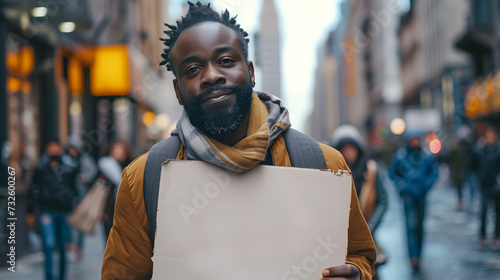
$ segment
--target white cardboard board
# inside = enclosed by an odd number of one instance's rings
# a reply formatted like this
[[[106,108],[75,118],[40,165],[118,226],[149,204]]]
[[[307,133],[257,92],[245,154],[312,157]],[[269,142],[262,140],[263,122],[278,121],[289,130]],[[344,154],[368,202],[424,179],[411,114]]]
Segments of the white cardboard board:
[[[157,228],[153,259],[153,279],[170,279],[174,280],[193,279],[215,280],[226,279],[263,279],[319,279],[324,268],[341,264],[345,263],[351,177],[347,172],[335,174],[331,171],[267,166],[258,166],[242,174],[231,173],[213,165],[198,161],[168,161],[163,164],[158,201]]]

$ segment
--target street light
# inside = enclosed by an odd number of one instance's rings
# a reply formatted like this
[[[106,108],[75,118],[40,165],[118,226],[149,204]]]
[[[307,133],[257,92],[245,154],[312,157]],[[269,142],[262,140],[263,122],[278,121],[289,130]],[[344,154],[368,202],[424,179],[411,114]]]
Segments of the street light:
[[[44,17],[47,15],[47,8],[45,7],[36,7],[31,10],[31,14],[32,16],[37,18]]]
[[[434,139],[430,142],[429,147],[430,151],[434,154],[436,154],[440,152],[442,147],[442,144],[440,140],[436,138],[437,139]]]
[[[74,31],[76,26],[74,22],[61,22],[59,25],[59,31],[63,33],[70,33]]]
[[[390,129],[392,133],[396,135],[400,135],[403,134],[406,128],[406,124],[404,120],[400,118],[396,118],[392,120],[390,124]]]

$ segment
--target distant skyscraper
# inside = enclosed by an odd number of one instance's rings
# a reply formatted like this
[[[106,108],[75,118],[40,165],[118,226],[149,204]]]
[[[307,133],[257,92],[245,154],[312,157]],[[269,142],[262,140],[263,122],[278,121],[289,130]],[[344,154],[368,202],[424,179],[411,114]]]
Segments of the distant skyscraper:
[[[280,37],[277,12],[274,0],[264,0],[260,21],[260,29],[256,38],[257,50],[257,66],[259,66],[261,70],[262,76],[260,80],[262,81],[261,89],[266,92],[268,92],[281,98],[281,76],[280,53]]]

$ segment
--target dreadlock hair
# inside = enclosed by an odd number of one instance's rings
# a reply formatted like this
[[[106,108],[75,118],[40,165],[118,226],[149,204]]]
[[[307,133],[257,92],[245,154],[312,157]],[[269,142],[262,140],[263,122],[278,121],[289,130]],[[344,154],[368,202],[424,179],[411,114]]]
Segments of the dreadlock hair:
[[[236,16],[231,18],[227,9],[220,15],[211,8],[210,7],[210,3],[204,5],[199,1],[195,4],[189,1],[188,2],[189,8],[187,14],[179,20],[176,21],[176,25],[172,25],[167,23],[164,24],[170,29],[163,32],[170,37],[168,38],[160,38],[166,47],[161,55],[163,59],[159,65],[166,65],[168,71],[175,72],[171,63],[171,50],[172,48],[183,31],[194,25],[205,22],[216,22],[224,25],[232,29],[237,33],[244,55],[245,60],[248,61],[248,45],[249,39],[247,38],[248,33],[241,28],[239,24],[236,23]]]

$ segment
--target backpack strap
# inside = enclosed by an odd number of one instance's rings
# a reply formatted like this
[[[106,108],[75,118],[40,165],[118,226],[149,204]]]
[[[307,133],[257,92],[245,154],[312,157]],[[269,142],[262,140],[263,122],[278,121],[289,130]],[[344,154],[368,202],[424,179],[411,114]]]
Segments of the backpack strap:
[[[143,191],[144,193],[145,207],[150,230],[150,238],[154,249],[154,244],[156,229],[156,223],[159,189],[159,184],[160,180],[162,163],[169,159],[175,159],[180,149],[181,143],[180,139],[178,135],[172,135],[172,136],[154,145],[151,149],[148,155],[144,171]]]
[[[326,161],[320,146],[316,140],[311,137],[292,128],[290,128],[284,133],[284,137],[288,153],[293,167],[316,169],[327,169]]]

